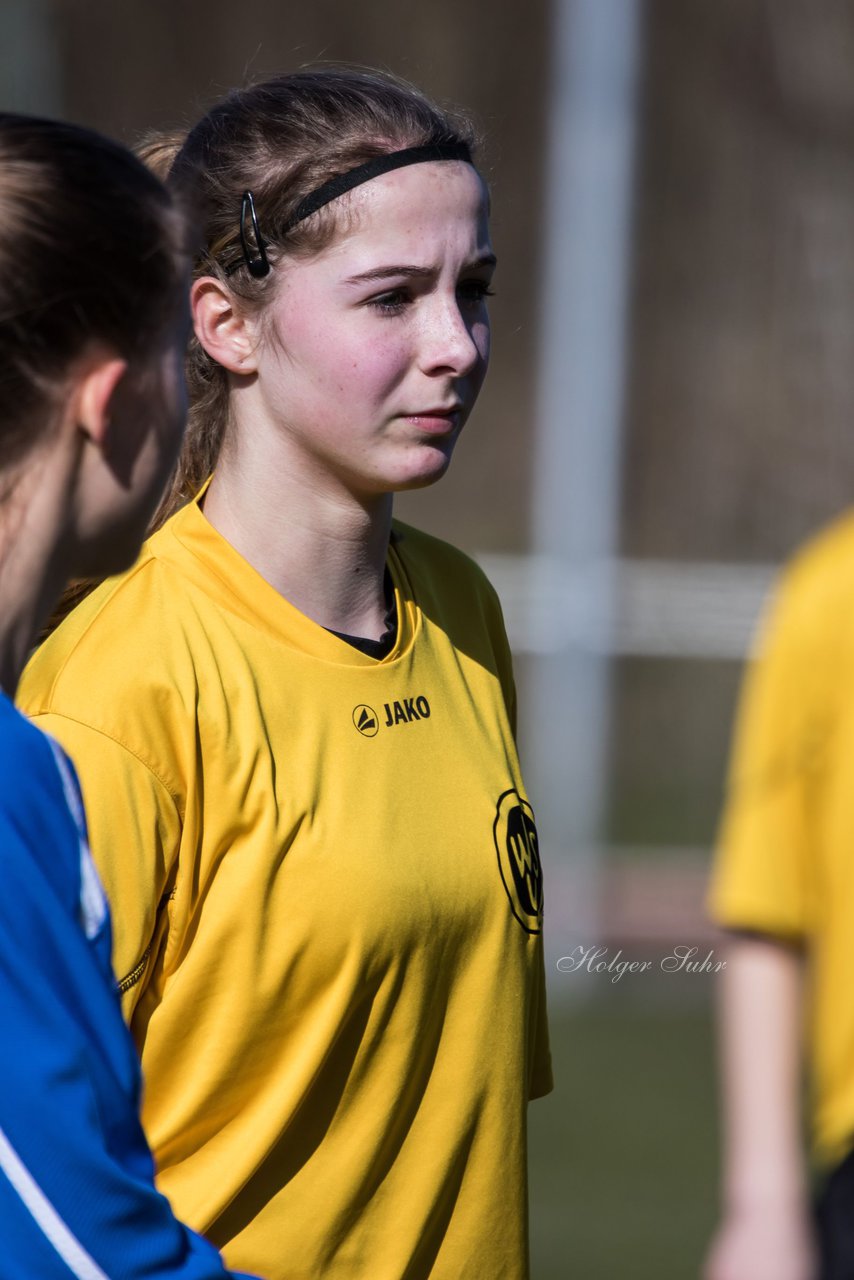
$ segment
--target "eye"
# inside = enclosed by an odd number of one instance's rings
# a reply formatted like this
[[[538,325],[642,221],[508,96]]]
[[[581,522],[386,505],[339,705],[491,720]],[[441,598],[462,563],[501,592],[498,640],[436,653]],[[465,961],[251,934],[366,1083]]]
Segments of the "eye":
[[[384,315],[393,315],[401,313],[412,300],[412,294],[408,289],[400,287],[385,292],[367,300],[367,305]]]
[[[490,287],[490,283],[482,279],[472,279],[459,282],[457,293],[460,300],[466,303],[476,305],[483,303],[489,297],[494,296],[494,292]]]

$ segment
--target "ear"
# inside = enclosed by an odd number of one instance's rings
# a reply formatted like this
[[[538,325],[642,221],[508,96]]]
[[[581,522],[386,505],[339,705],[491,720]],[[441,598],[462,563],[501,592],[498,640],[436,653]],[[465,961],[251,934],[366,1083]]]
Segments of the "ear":
[[[255,327],[251,320],[240,311],[233,296],[221,282],[213,277],[202,277],[192,284],[190,299],[195,332],[200,343],[211,358],[231,372],[238,374],[248,374],[256,371],[255,356],[256,340]]]
[[[127,371],[127,361],[111,355],[101,355],[82,371],[77,381],[70,415],[76,427],[103,451],[110,425],[110,407],[116,389]]]

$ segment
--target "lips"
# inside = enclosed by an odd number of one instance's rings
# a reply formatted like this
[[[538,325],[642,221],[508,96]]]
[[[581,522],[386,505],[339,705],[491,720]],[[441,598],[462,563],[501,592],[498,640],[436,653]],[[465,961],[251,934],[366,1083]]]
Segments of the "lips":
[[[407,420],[418,426],[421,430],[434,434],[444,434],[456,428],[459,424],[462,407],[461,403],[450,406],[433,407],[406,415]]]

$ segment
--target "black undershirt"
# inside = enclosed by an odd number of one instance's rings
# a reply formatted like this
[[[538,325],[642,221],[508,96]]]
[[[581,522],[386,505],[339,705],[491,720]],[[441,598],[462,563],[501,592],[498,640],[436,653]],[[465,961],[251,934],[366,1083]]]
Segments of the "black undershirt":
[[[397,617],[396,604],[393,583],[387,567],[384,574],[384,594],[387,607],[384,620],[386,629],[379,639],[354,636],[327,628],[329,632],[365,654],[375,659],[382,659],[392,650],[397,636]]]

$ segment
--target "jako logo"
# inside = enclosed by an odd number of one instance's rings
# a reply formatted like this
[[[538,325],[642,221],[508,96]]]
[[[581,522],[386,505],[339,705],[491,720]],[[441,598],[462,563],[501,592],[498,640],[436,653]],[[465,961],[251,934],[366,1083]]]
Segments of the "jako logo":
[[[377,714],[372,707],[366,704],[359,704],[354,709],[352,718],[354,726],[363,736],[370,737],[376,736],[379,727]]]
[[[542,929],[543,897],[543,882],[536,827],[532,807],[514,790],[508,790],[499,797],[494,825],[494,838],[500,872],[513,914],[526,932],[533,934],[540,933]]]
[[[384,708],[386,716],[385,723],[387,728],[399,724],[430,718],[431,710],[427,698],[422,695],[415,698],[411,698],[384,704]]]

